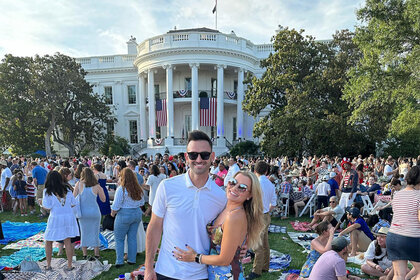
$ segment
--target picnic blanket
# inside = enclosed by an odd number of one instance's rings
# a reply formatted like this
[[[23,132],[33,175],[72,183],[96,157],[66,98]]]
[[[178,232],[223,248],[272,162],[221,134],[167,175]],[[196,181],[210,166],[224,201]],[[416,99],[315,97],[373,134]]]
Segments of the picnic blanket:
[[[104,238],[105,240],[106,238],[107,244],[108,244],[107,249],[115,250],[115,246],[116,246],[114,235],[114,231],[106,230],[104,231],[102,231],[101,234]]]
[[[47,223],[43,223],[13,222],[7,221],[2,223],[2,227],[3,231],[4,239],[0,240],[0,244],[7,244],[14,241],[25,239],[34,235],[41,231],[45,231]]]
[[[280,271],[287,268],[290,265],[291,261],[292,260],[290,255],[281,253],[277,251],[273,250],[270,250],[270,255],[269,272]]]
[[[13,268],[19,266],[22,261],[28,256],[30,256],[33,261],[39,261],[45,258],[45,249],[43,248],[23,248],[9,256],[2,256],[0,259],[0,266]]]
[[[298,244],[304,248],[304,253],[309,253],[310,250],[311,240],[300,240],[298,237],[306,234],[302,234],[302,232],[287,232],[292,241]],[[314,233],[307,233],[306,235],[309,237],[314,238],[318,237],[318,234]]]
[[[43,248],[45,247],[44,240],[44,232],[40,232],[26,239],[17,241],[18,242],[12,243],[11,243],[2,248],[2,249],[9,250],[7,249],[19,250],[23,248],[29,247],[32,248]],[[58,243],[54,241],[53,246],[54,248],[58,248]]]
[[[51,262],[51,267],[54,268],[50,271],[45,271],[43,266],[46,266],[46,261],[39,263],[41,268],[48,279],[57,279],[80,280],[88,280],[94,278],[103,272],[108,271],[112,265],[104,265],[100,262],[96,260],[92,261],[82,260],[73,262],[74,269],[71,271],[67,271],[63,269],[67,266],[67,260],[63,258],[53,258]]]
[[[9,280],[48,280],[47,276],[43,273],[33,272],[27,272],[13,271],[10,271],[6,272],[2,272],[5,277]]]
[[[290,223],[292,226],[294,230],[302,232],[306,232],[310,230],[304,226],[311,224],[308,222],[302,222],[296,221],[294,222],[290,222]]]
[[[347,259],[347,263],[352,263],[360,265],[364,264],[364,253],[361,253],[356,256],[352,257],[348,257]]]
[[[271,233],[285,233],[287,232],[287,228],[285,226],[281,226],[272,224],[270,224],[268,228],[268,232]]]
[[[109,244],[108,241],[105,237],[105,236],[100,233],[99,234],[100,246],[100,250],[105,250],[110,248],[108,248]],[[75,249],[81,249],[82,246],[81,245],[80,241],[76,241],[78,242],[75,242]],[[94,247],[89,247],[86,249],[90,250],[94,250]]]

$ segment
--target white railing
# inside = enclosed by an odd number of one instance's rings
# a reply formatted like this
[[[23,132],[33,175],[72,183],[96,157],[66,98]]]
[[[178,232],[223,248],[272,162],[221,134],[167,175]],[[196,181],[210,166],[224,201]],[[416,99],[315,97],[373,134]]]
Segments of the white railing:
[[[232,43],[237,44],[239,43],[239,39],[234,37],[226,36],[226,40],[228,43]]]
[[[79,58],[81,59],[76,59],[76,62],[80,64],[89,64],[91,63],[91,59],[89,58]]]
[[[162,35],[161,37],[155,38],[151,40],[150,44],[151,46],[164,43],[164,38]]]
[[[209,41],[216,41],[216,34],[200,34],[200,40]]]
[[[274,48],[272,44],[264,44],[262,45],[257,45],[257,51],[260,52],[274,52]]]
[[[253,46],[254,46],[250,41],[246,41],[246,47],[251,50],[253,50]]]
[[[114,61],[114,56],[107,56],[105,57],[99,57],[98,59],[99,63],[113,63]]]
[[[175,41],[185,41],[189,40],[189,34],[175,34],[177,35],[172,35],[172,40]]]
[[[123,55],[122,57],[122,61],[127,62],[132,62],[134,61],[136,56],[134,55]]]

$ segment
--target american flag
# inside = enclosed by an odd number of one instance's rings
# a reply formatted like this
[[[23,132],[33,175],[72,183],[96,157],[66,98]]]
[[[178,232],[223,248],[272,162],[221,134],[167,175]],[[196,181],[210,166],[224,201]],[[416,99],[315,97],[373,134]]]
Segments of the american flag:
[[[157,126],[159,127],[166,126],[167,124],[167,112],[166,99],[157,99],[156,102],[156,108],[157,122]]]
[[[217,98],[200,97],[200,126],[216,126],[216,122],[217,102],[216,103]]]

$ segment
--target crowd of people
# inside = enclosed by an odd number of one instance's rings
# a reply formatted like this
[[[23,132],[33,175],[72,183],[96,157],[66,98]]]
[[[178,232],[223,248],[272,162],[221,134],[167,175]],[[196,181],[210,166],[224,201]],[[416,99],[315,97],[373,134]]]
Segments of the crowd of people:
[[[321,156],[294,158],[215,157],[210,138],[200,130],[189,133],[186,153],[175,155],[165,154],[147,158],[117,157],[109,158],[104,156],[60,158],[40,158],[12,157],[0,159],[1,176],[2,208],[23,216],[38,214],[49,217],[45,234],[47,262],[47,269],[51,269],[52,241],[61,242],[60,254],[64,245],[68,262],[67,269],[71,271],[74,243],[80,241],[84,259],[100,259],[99,236],[102,220],[113,220],[116,245],[116,266],[136,263],[136,255],[146,247],[145,279],[245,279],[241,259],[249,249],[255,253],[253,268],[247,279],[258,278],[269,269],[270,248],[268,241],[268,228],[272,217],[286,218],[290,215],[298,216],[309,203],[316,209],[312,220],[307,227],[319,235],[311,242],[311,250],[301,270],[300,279],[343,279],[347,276],[345,266],[346,259],[364,253],[365,262],[361,267],[364,273],[384,279],[420,279],[420,177],[419,158],[377,158],[372,155],[366,158],[359,156],[354,158]],[[142,215],[152,216],[144,237]],[[111,183],[117,184],[117,188],[112,198],[107,187]],[[88,247],[94,247],[93,257],[88,255]],[[36,204],[40,206],[41,213],[35,213]],[[156,264],[154,259],[160,247]]]

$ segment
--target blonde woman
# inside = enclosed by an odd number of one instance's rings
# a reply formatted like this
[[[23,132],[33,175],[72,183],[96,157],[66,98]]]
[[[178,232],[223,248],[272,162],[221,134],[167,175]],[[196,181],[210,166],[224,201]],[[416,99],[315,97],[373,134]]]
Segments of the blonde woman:
[[[227,203],[225,208],[212,223],[208,225],[208,229],[211,240],[210,251],[209,255],[205,255],[197,254],[192,247],[186,246],[185,250],[177,247],[173,254],[179,261],[190,262],[197,262],[208,265],[208,279],[225,279],[229,274],[234,277],[228,279],[244,279],[243,271],[239,256],[240,252],[240,248],[246,241],[250,248],[256,248],[261,241],[260,234],[264,227],[263,218],[262,194],[258,178],[253,173],[246,171],[239,171],[229,181],[226,189]]]

